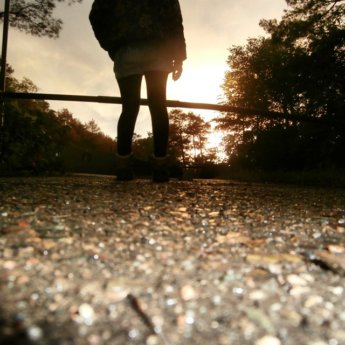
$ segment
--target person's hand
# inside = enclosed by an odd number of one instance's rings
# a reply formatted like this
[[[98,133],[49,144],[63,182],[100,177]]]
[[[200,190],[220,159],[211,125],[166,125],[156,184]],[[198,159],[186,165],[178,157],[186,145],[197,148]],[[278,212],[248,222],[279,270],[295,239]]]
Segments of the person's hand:
[[[174,81],[175,81],[179,79],[182,73],[183,69],[183,65],[182,61],[174,60],[173,63],[173,71],[172,76]]]

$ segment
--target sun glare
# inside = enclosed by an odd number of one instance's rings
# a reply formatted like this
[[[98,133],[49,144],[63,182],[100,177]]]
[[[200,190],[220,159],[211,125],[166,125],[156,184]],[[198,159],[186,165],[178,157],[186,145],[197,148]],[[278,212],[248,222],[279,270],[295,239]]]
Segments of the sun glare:
[[[214,65],[210,64],[204,65],[199,65],[195,67],[190,66],[186,63],[183,74],[180,80],[175,82],[170,79],[168,87],[168,98],[176,100],[191,102],[216,103],[222,91],[220,85],[223,79],[225,67],[222,65]]]

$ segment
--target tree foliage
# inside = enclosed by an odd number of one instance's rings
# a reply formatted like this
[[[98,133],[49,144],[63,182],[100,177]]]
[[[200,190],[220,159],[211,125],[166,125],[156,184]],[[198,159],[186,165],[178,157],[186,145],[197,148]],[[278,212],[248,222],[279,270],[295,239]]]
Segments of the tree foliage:
[[[269,36],[249,39],[245,46],[234,46],[229,51],[228,64],[230,68],[226,73],[223,88],[227,103],[234,106],[260,109],[264,111],[278,111],[287,115],[299,115],[344,123],[345,109],[345,92],[344,88],[345,66],[345,29],[343,20],[345,9],[344,0],[287,0],[288,8],[281,20],[261,20],[261,25]],[[345,141],[344,126],[312,125],[305,123],[293,123],[283,120],[241,116],[233,113],[225,113],[218,120],[218,127],[228,132],[226,145],[233,161],[269,168],[302,168],[338,166],[342,165],[338,155],[344,153]]]
[[[1,150],[0,164],[1,172],[5,174],[59,172],[69,171],[74,172],[101,173],[113,174],[115,169],[115,156],[116,142],[102,133],[97,123],[93,119],[83,124],[67,109],[56,111],[50,109],[49,103],[44,101],[15,99],[6,101],[4,108],[4,123],[1,129]],[[199,116],[191,112],[185,114],[182,110],[176,109],[171,112],[170,151],[172,166],[172,176],[181,176],[181,165],[203,165],[212,163],[216,157],[214,152],[210,152],[206,146],[207,140],[210,130],[210,125]],[[150,162],[153,150],[152,134],[150,132],[146,139],[136,134],[133,139],[133,152],[135,156],[134,165],[140,176],[150,174]],[[7,65],[7,86],[9,92],[37,92],[37,87],[32,81],[26,78],[19,80],[15,78],[13,69]]]
[[[93,119],[84,125],[78,120],[66,109],[55,111],[50,108],[48,103],[44,101],[28,100],[12,100],[5,102],[4,111],[4,123],[2,129],[1,152],[0,163],[2,171],[9,174],[27,172],[32,173],[72,171],[81,172],[113,173],[115,141],[103,134]],[[8,68],[7,79],[8,91],[34,92],[38,89],[30,80],[25,78],[21,82],[13,77],[13,70]]]
[[[207,138],[210,132],[210,125],[199,115],[190,112],[186,113],[179,109],[174,109],[169,113],[170,123],[170,146],[172,149],[172,154],[178,158],[184,165],[205,163],[210,157],[206,149]]]
[[[36,36],[46,36],[52,38],[57,38],[62,28],[63,22],[61,19],[54,17],[54,12],[57,3],[65,2],[69,4],[78,3],[83,0],[11,0],[10,11],[10,25],[15,28],[26,33]],[[4,12],[0,12],[0,19],[4,18]]]

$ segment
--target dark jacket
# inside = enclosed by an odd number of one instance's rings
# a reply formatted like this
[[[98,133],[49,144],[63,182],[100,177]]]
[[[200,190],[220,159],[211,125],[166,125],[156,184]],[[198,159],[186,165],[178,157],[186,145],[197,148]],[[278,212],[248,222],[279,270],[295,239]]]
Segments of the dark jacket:
[[[151,41],[163,42],[169,44],[172,60],[182,60],[186,59],[186,48],[182,18],[179,2],[178,0],[95,0],[93,4],[89,17],[94,33],[102,48],[106,50],[112,58],[117,50],[124,45],[132,44],[138,42]]]

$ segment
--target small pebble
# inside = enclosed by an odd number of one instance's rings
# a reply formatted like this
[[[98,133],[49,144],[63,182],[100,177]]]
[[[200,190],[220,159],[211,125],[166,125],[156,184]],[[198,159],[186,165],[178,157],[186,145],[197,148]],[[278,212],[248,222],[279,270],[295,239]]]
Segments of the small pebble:
[[[7,269],[8,270],[13,270],[16,266],[16,262],[11,260],[7,260],[9,261],[5,261],[3,264],[3,268]]]
[[[27,330],[27,332],[28,338],[32,341],[38,341],[42,338],[43,334],[43,333],[42,329],[37,326],[33,325],[34,326],[30,326]]]
[[[321,296],[315,295],[311,295],[313,296],[309,296],[305,302],[304,305],[306,308],[311,308],[316,305],[323,303],[323,298]]]
[[[281,345],[281,341],[277,338],[273,336],[269,335],[266,335],[255,342],[255,345]]]
[[[341,286],[333,286],[335,287],[330,287],[329,290],[330,291],[335,295],[337,296],[341,296],[343,294],[344,290],[345,289]]]
[[[307,285],[307,281],[299,276],[295,274],[291,274],[287,276],[287,282],[294,286],[296,285],[301,286],[305,286]]]
[[[160,345],[161,343],[161,342],[158,336],[154,335],[150,335],[150,337],[149,335],[146,341],[146,345]]]
[[[345,226],[345,218],[342,218],[338,220],[338,224],[342,226]]]
[[[267,297],[266,293],[260,290],[254,290],[256,291],[252,291],[249,295],[249,297],[251,300],[258,301],[266,299]]]
[[[85,324],[90,325],[93,323],[94,319],[94,312],[93,307],[88,304],[84,303],[79,306],[79,314]]]
[[[137,329],[134,328],[130,330],[128,334],[129,338],[133,340],[138,338],[140,335],[140,331]]]
[[[188,285],[186,285],[181,288],[181,296],[183,300],[188,301],[196,298],[197,296],[197,294],[195,290],[192,286]]]

